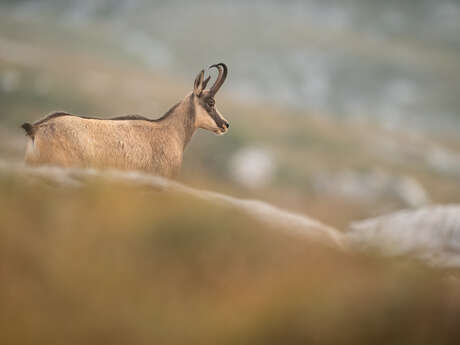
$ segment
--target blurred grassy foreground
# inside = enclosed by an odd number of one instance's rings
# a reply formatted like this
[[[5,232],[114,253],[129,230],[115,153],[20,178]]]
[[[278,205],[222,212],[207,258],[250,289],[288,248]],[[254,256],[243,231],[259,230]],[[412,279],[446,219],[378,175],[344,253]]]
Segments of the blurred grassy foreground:
[[[460,282],[449,272],[435,271],[402,258],[389,260],[370,255],[347,254],[274,231],[268,231],[243,214],[222,205],[215,205],[178,194],[95,180],[80,188],[57,188],[48,184],[3,174],[0,180],[0,344],[285,344],[455,344],[460,338],[458,319],[460,312]]]

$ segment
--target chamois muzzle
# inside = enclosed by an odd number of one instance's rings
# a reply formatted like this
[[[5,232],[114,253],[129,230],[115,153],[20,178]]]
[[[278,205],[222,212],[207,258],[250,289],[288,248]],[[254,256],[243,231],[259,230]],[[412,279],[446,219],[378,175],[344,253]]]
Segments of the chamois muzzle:
[[[224,83],[227,76],[227,66],[223,63],[219,63],[210,66],[209,69],[213,68],[217,68],[219,72],[219,74],[216,80],[216,81],[209,91],[212,96],[214,96],[218,91],[222,85]]]

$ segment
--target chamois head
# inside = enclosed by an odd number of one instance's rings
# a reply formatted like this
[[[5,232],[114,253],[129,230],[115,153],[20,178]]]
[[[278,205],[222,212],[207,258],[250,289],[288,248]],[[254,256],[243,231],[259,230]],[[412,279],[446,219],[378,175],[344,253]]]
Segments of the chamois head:
[[[210,75],[204,80],[204,70],[199,71],[194,83],[194,88],[192,96],[194,98],[195,114],[195,124],[196,128],[202,128],[213,132],[219,135],[223,134],[229,129],[229,122],[220,114],[215,105],[215,101],[214,97],[226,79],[227,73],[227,67],[224,63],[221,63],[210,66],[209,68],[218,68],[219,74],[213,86],[209,90],[205,90],[206,86],[210,79]]]

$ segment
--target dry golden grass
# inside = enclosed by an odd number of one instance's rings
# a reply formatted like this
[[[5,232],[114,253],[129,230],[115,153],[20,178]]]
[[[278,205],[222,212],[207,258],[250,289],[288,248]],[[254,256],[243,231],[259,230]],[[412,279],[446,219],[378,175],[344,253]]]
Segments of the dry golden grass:
[[[81,188],[60,188],[18,177],[2,176],[0,182],[0,344],[346,344],[456,344],[460,336],[457,325],[460,308],[460,283],[450,273],[432,270],[403,258],[389,260],[370,255],[347,254],[265,228],[238,211],[173,193],[153,191],[96,180]]]

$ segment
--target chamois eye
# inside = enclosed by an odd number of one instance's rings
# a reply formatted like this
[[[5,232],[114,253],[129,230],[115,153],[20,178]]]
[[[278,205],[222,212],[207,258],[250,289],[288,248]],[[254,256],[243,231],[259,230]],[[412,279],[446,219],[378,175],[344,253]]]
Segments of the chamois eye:
[[[215,105],[215,101],[213,99],[209,99],[208,102],[207,102],[210,107],[213,107]]]

